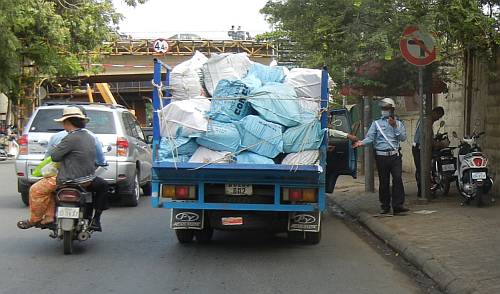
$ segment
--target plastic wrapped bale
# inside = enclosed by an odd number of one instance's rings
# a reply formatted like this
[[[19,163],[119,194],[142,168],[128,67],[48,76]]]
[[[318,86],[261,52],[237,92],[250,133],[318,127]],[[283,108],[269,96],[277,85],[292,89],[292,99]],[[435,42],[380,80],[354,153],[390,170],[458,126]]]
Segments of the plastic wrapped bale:
[[[230,152],[220,151],[216,151],[203,147],[199,147],[189,160],[190,163],[230,163],[232,159],[231,157],[231,153]]]
[[[320,121],[315,121],[287,129],[283,134],[284,150],[285,153],[291,153],[298,152],[306,150],[312,150],[319,149],[323,140],[325,130],[321,129]]]
[[[241,79],[246,75],[252,63],[246,53],[230,54],[232,53],[224,53],[222,54],[212,54],[212,55],[203,66],[203,72],[204,84],[210,95],[213,95],[215,89],[220,80],[227,79]]]
[[[181,155],[174,157],[164,158],[161,160],[160,160],[161,162],[178,163],[182,163],[187,162],[190,160],[191,156],[187,155]]]
[[[200,79],[201,71],[204,63],[208,60],[203,54],[198,51],[196,51],[192,58],[179,64],[173,68],[170,77],[170,81],[172,89],[172,99],[176,100],[187,99],[201,95],[204,91],[203,92],[202,85]]]
[[[209,116],[211,118],[219,121],[226,122],[237,121],[249,114],[251,111],[251,107],[245,96],[249,95],[250,89],[242,80],[228,80],[224,79],[219,82],[213,96]],[[235,99],[229,99],[233,97]]]
[[[159,157],[159,161],[175,161],[175,157],[185,156],[189,159],[199,147],[194,138],[183,137],[173,138],[167,138],[163,137],[160,142],[158,153]],[[180,160],[176,162],[184,162],[188,160],[182,161]]]
[[[246,152],[242,152],[236,156],[236,163],[241,164],[274,164],[273,160],[267,157],[251,152],[246,151],[244,151]]]
[[[286,165],[317,165],[319,162],[319,150],[306,150],[308,151],[304,151],[296,153],[291,153],[286,155],[281,164]]]
[[[315,69],[299,68],[295,68],[290,70],[285,79],[284,83],[291,86],[295,89],[297,96],[302,97],[316,98],[321,97],[321,83],[322,71]]]
[[[263,84],[262,83],[258,78],[253,75],[246,75],[241,81],[249,88],[250,92],[252,92],[261,87],[262,87]]]
[[[287,85],[276,83],[269,83],[253,92],[249,100],[253,108],[266,120],[271,122],[278,123],[284,126],[291,127],[310,121],[316,114],[301,110],[297,97],[293,88]]]
[[[198,136],[207,131],[208,125],[208,121],[206,114],[210,109],[210,101],[207,99],[198,98],[200,99],[195,99],[176,101],[172,102],[163,108],[160,113],[160,132],[161,136],[171,138],[180,136],[185,137]]]
[[[252,75],[256,77],[264,84],[271,82],[277,83],[281,83],[285,80],[285,75],[284,68],[280,66],[268,66],[257,63],[253,63],[248,72],[248,75]]]
[[[283,152],[283,143],[282,134],[283,128],[282,126],[265,120],[255,115],[249,115],[241,120],[240,122],[234,122],[240,134],[242,148],[246,148],[248,150],[267,157],[272,158]]]
[[[240,135],[236,127],[233,123],[227,123],[215,121],[211,120],[209,123],[207,132],[203,134],[195,140],[200,145],[213,150],[218,151],[224,151],[235,152],[239,149],[240,143]]]

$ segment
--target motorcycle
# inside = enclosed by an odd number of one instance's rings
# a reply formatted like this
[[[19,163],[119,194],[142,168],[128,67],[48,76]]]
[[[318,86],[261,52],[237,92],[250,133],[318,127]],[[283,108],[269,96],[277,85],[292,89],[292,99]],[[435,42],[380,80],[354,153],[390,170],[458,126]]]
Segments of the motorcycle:
[[[470,204],[471,201],[475,200],[478,207],[494,201],[494,198],[488,195],[493,185],[493,178],[489,175],[488,164],[488,159],[482,151],[477,141],[486,132],[481,132],[477,134],[474,130],[470,138],[466,137],[462,138],[458,147],[457,165],[457,169],[455,173],[457,188],[464,200],[463,204]],[[453,137],[458,138],[457,132],[453,132]]]
[[[72,181],[68,181],[57,187],[56,192],[56,214],[55,227],[49,236],[55,239],[59,239],[63,241],[64,254],[72,254],[74,240],[85,241],[90,238],[93,231],[89,229],[92,216],[92,193],[87,191],[83,185]]]
[[[453,150],[457,147],[450,147],[450,141],[448,137],[448,132],[440,133],[441,128],[446,124],[441,120],[439,129],[434,137],[434,141],[437,142],[437,147],[432,150],[432,159],[431,178],[434,187],[431,190],[434,195],[439,192],[443,196],[448,195],[451,183],[455,180],[456,163],[456,159],[453,154]]]

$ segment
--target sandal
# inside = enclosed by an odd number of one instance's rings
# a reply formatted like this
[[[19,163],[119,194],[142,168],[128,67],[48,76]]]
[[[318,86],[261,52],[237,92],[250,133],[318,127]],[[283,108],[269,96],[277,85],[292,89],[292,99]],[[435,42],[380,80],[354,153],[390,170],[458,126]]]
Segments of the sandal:
[[[28,220],[22,220],[17,223],[17,227],[20,229],[27,229],[40,225],[40,223],[38,222],[31,222]]]

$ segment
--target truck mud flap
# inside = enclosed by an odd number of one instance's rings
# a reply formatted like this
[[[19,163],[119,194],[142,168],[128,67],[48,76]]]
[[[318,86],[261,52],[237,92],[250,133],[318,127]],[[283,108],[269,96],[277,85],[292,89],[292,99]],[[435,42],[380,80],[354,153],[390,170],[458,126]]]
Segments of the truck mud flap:
[[[204,210],[196,210],[176,209],[172,209],[171,216],[171,229],[195,229],[199,230],[203,229],[204,225]]]
[[[321,223],[321,215],[320,211],[316,211],[312,212],[290,212],[288,220],[288,231],[296,231],[315,232],[319,232]]]

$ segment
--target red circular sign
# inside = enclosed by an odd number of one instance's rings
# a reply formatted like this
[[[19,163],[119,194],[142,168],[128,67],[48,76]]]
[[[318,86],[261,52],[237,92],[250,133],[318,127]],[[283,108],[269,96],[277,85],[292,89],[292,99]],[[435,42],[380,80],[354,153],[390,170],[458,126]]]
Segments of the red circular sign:
[[[436,48],[432,36],[426,32],[422,32],[418,27],[414,26],[409,26],[404,30],[403,35],[400,41],[400,49],[404,58],[411,64],[419,66],[424,66],[429,64],[435,61],[437,56]]]

